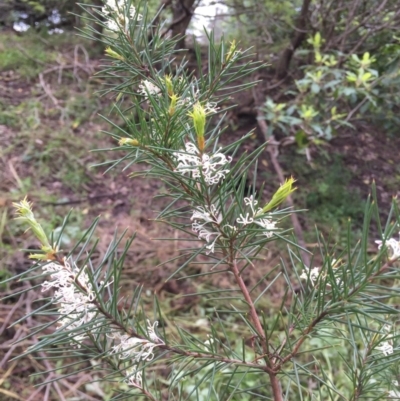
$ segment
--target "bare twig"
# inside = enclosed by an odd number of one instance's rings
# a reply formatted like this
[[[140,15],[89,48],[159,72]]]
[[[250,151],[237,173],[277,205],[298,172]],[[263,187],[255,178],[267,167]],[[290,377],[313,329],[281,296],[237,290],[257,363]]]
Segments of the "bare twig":
[[[22,294],[19,298],[17,303],[14,304],[10,311],[5,318],[3,322],[3,324],[0,329],[0,335],[2,335],[7,326],[12,318],[13,320],[15,311],[19,309],[21,305],[25,300],[25,294]],[[1,363],[0,365],[1,367]]]
[[[23,335],[26,329],[25,327],[21,326],[16,332],[13,338],[13,344],[6,353],[0,362],[0,369],[3,369],[5,365],[15,349],[19,346],[19,344],[15,344]]]
[[[79,44],[75,46],[74,51],[74,66],[73,73],[75,78],[79,81],[81,81],[81,78],[80,78],[78,73],[78,69],[84,69],[80,63],[79,62],[79,50],[82,52],[85,58],[85,65],[87,69],[85,72],[87,72],[90,76],[93,72],[93,68],[90,64],[90,59],[88,53],[84,47],[85,46],[83,46]]]
[[[93,195],[89,195],[83,198],[79,199],[74,199],[58,202],[42,202],[38,201],[43,205],[62,206],[82,203],[98,199],[105,198],[113,198],[113,197],[121,195],[121,192],[112,192],[114,193],[99,194]]]
[[[43,73],[40,73],[39,76],[39,81],[43,89],[46,94],[51,100],[56,108],[61,109],[61,108],[58,101],[54,96],[51,90],[49,85],[45,82],[43,77]]]

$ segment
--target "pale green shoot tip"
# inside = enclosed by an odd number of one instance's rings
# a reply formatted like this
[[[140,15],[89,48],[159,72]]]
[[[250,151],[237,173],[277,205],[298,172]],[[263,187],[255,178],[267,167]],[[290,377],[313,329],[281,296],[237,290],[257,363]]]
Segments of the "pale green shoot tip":
[[[41,245],[41,250],[44,254],[35,254],[30,256],[30,258],[42,260],[53,260],[56,252],[55,248],[51,246],[45,233],[41,225],[37,221],[32,210],[32,203],[27,200],[26,196],[22,201],[13,203],[16,210],[17,219],[28,225],[28,229],[32,230],[36,238],[40,241]]]
[[[275,208],[280,204],[293,192],[298,188],[292,186],[296,180],[292,177],[291,177],[285,181],[278,189],[272,197],[271,201],[263,207],[262,212],[265,213]]]

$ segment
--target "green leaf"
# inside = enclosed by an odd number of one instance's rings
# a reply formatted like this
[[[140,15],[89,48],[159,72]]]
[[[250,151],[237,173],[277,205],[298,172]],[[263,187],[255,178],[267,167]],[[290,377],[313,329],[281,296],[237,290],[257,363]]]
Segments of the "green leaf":
[[[320,87],[317,83],[313,82],[315,83],[312,83],[311,88],[312,93],[317,94],[319,93],[321,88]]]

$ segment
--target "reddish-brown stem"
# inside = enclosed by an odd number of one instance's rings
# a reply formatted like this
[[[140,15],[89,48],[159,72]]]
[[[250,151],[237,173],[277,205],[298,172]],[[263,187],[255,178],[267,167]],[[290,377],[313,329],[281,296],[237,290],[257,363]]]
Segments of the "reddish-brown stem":
[[[323,311],[317,318],[312,321],[303,334],[303,335],[296,344],[292,352],[284,358],[281,361],[276,368],[280,369],[282,365],[294,357],[297,353],[307,337],[318,323],[328,314],[328,311]]]
[[[250,312],[251,319],[254,325],[256,331],[261,342],[264,354],[268,355],[268,345],[267,341],[265,337],[265,333],[258,315],[253,301],[251,297],[248,289],[242,277],[241,277],[239,269],[235,260],[230,263],[230,268],[241,291],[248,305]],[[283,401],[282,392],[280,384],[278,379],[276,375],[275,367],[269,361],[266,357],[267,366],[269,369],[268,373],[270,380],[273,397],[273,401]]]
[[[262,343],[264,353],[267,354],[268,352],[268,348],[266,344],[266,340],[263,328],[248,289],[242,277],[241,277],[239,269],[235,260],[230,264],[230,268],[241,291],[249,307],[250,311],[250,315],[254,325],[257,333]]]

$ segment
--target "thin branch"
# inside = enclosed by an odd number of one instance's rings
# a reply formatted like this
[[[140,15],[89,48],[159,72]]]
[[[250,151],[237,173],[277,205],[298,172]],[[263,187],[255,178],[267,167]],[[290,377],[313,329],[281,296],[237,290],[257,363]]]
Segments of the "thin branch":
[[[199,359],[211,359],[215,361],[241,366],[245,366],[259,369],[271,374],[275,374],[274,370],[267,366],[260,365],[256,363],[248,362],[241,360],[217,356],[207,353],[185,351],[179,348],[169,346],[168,344],[156,344],[157,348],[164,350],[183,356]],[[99,312],[109,320],[111,324],[130,336],[144,340],[148,340],[146,337],[142,336],[133,329],[127,328],[115,318],[111,313],[104,309],[98,301],[95,298],[91,303],[96,307]],[[80,283],[79,278],[74,280],[75,283],[81,291],[87,294],[87,289]],[[56,256],[56,261],[61,265],[65,267],[65,259],[58,254]],[[259,322],[259,326],[262,333],[262,327]]]
[[[309,325],[300,338],[297,342],[294,348],[286,357],[282,358],[277,367],[280,370],[283,365],[290,360],[296,356],[300,349],[302,345],[308,336],[321,321],[333,311],[329,307],[321,312]],[[398,258],[390,260],[386,263],[377,271],[369,277],[366,281],[371,282],[378,277],[384,272],[390,268],[398,259]],[[356,295],[363,287],[366,284],[363,282],[357,286],[350,291],[346,298],[339,299],[335,304],[335,308],[337,308],[337,303],[341,301],[345,303],[349,302],[352,296]],[[293,326],[292,331],[295,330]]]
[[[271,363],[267,355],[269,354],[268,349],[268,344],[265,337],[263,328],[259,317],[255,308],[255,306],[247,287],[242,278],[236,262],[235,260],[230,264],[230,268],[234,275],[236,281],[239,286],[246,301],[250,310],[250,315],[263,347],[265,358],[267,364],[264,370],[268,373],[271,385],[273,396],[274,401],[283,401],[282,390],[280,383],[276,375],[278,371]]]

